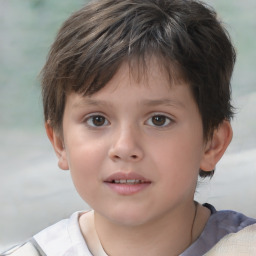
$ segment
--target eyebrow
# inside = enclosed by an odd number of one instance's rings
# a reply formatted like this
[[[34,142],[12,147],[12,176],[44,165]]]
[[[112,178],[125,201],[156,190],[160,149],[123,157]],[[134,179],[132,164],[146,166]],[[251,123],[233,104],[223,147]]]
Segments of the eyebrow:
[[[184,103],[175,99],[169,99],[165,98],[167,99],[158,99],[154,100],[150,99],[146,99],[139,102],[139,105],[150,106],[159,106],[161,105],[175,107],[180,107],[184,108],[185,107]],[[112,107],[113,106],[111,102],[106,101],[102,100],[96,100],[89,98],[85,99],[85,100],[74,103],[73,108],[88,106],[108,107]]]
[[[157,106],[162,105],[176,107],[182,107],[184,108],[185,106],[183,102],[182,104],[182,102],[175,99],[161,99],[153,100],[149,99],[151,100],[143,100],[142,103],[143,105],[150,106]]]
[[[73,104],[73,108],[88,106],[109,106],[113,105],[109,102],[101,100],[96,100],[88,98],[84,99],[80,101]]]

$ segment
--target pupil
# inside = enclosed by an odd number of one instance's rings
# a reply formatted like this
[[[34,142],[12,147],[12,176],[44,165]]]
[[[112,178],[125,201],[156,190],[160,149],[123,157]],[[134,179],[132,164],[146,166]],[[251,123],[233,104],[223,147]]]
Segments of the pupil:
[[[154,125],[160,126],[165,124],[166,118],[165,116],[154,116],[152,121]]]
[[[105,121],[105,118],[101,116],[96,116],[94,117],[93,118],[93,124],[96,126],[100,126],[104,125]]]

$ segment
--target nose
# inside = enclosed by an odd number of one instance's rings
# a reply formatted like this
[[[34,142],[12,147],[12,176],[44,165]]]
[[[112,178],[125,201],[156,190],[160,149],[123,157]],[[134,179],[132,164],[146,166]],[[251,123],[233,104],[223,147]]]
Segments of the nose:
[[[138,133],[138,132],[135,127],[133,129],[131,127],[124,129],[120,129],[120,131],[117,131],[113,136],[112,144],[109,150],[109,157],[114,161],[136,162],[141,160],[142,159],[144,155],[141,144],[141,137]]]

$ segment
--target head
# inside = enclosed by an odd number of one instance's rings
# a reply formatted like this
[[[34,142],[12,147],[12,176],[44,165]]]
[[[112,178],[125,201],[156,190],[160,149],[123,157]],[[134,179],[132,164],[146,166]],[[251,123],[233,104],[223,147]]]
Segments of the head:
[[[45,121],[49,123],[53,129],[61,134],[63,117],[67,96],[73,92],[84,95],[92,95],[102,89],[113,77],[118,71],[123,63],[128,63],[132,74],[140,79],[141,75],[147,75],[148,60],[154,57],[167,73],[170,81],[170,86],[179,81],[183,81],[189,85],[202,119],[204,141],[211,140],[214,132],[224,121],[229,121],[232,117],[232,107],[230,101],[230,82],[235,60],[235,52],[228,34],[212,9],[199,1],[183,0],[120,0],[100,0],[94,1],[75,13],[63,24],[51,49],[46,63],[42,71],[42,87]],[[205,172],[200,169],[200,176],[211,176],[214,172]]]

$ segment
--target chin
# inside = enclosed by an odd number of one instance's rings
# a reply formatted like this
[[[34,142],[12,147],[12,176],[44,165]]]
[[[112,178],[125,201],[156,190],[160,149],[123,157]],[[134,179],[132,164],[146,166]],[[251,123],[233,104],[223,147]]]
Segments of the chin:
[[[139,211],[135,209],[132,211],[127,209],[123,211],[117,211],[113,212],[107,216],[104,214],[105,217],[109,219],[109,221],[115,224],[120,226],[135,227],[143,225],[150,220],[150,216],[146,216],[145,212],[139,212]]]

